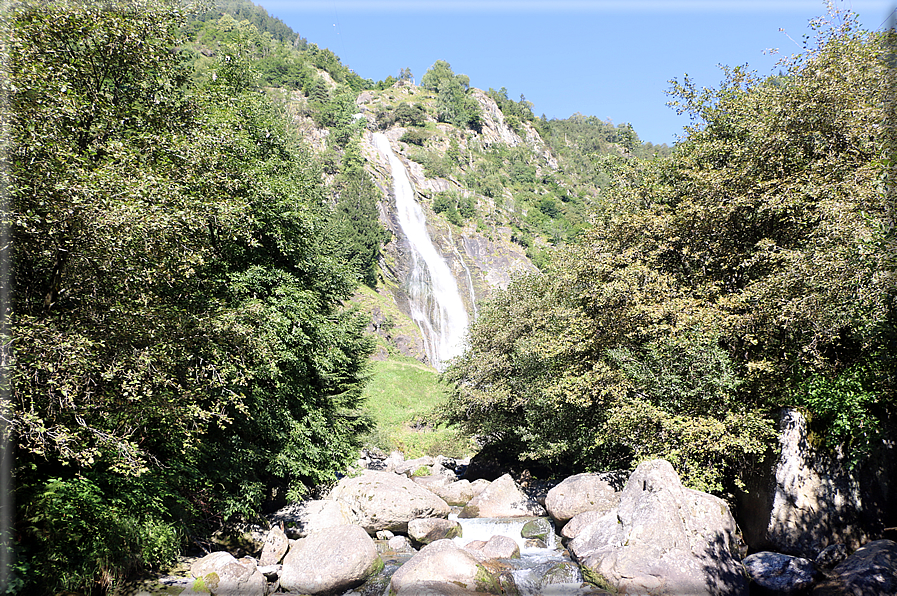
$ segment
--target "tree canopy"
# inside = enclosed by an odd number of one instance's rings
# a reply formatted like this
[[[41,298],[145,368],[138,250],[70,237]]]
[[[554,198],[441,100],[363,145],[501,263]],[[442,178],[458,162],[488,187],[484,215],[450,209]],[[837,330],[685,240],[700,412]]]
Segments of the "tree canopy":
[[[888,152],[884,108],[889,102],[887,34],[858,31],[850,14],[818,27],[817,44],[789,62],[784,76],[761,78],[743,68],[727,68],[720,88],[697,90],[688,79],[673,83],[673,105],[691,114],[693,122],[671,156],[650,161],[616,160],[613,182],[581,241],[558,250],[542,274],[523,276],[481,308],[470,334],[470,349],[446,374],[454,389],[443,410],[448,418],[525,461],[544,461],[577,469],[606,469],[660,456],[670,459],[691,486],[725,493],[738,483],[739,472],[771,447],[776,412],[785,405],[805,408],[821,441],[862,458],[895,414],[894,224],[884,189]]]
[[[161,565],[177,554],[185,538],[202,536],[227,517],[255,515],[266,501],[301,495],[311,486],[331,480],[353,454],[365,419],[359,408],[371,345],[364,333],[367,318],[341,305],[355,287],[357,277],[328,233],[330,214],[317,167],[309,152],[291,141],[279,109],[258,89],[241,47],[223,45],[206,79],[195,83],[178,49],[185,16],[177,2],[116,1],[102,4],[62,0],[18,3],[2,19],[8,37],[11,122],[8,225],[14,237],[11,318],[14,364],[9,375],[17,456],[16,477],[18,579],[29,594],[110,586],[132,571]]]

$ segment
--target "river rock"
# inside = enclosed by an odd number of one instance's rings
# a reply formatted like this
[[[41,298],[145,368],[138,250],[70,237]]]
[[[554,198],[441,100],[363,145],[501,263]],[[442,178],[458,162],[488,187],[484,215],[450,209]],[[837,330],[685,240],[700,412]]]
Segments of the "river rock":
[[[435,464],[435,459],[431,456],[425,456],[411,460],[407,460],[396,466],[395,473],[405,475],[410,477],[417,471],[422,468],[430,468]]]
[[[760,552],[746,557],[743,562],[744,566],[753,582],[761,589],[762,594],[770,596],[794,596],[807,593],[817,579],[818,574],[812,561],[806,559],[773,552]]]
[[[524,493],[509,474],[505,474],[494,481],[482,492],[470,500],[457,517],[461,518],[542,516],[546,515],[544,508]]]
[[[619,506],[582,529],[568,545],[570,551],[592,581],[609,585],[621,592],[658,595],[748,595],[748,586],[740,560],[743,546],[738,529],[726,503],[717,497],[683,487],[678,476],[668,461],[653,460],[641,463],[630,477],[622,493]]]
[[[572,539],[576,537],[582,529],[606,515],[598,511],[586,511],[575,516],[565,524],[561,530],[561,536],[568,539]]]
[[[283,562],[283,566],[280,576],[280,586],[287,591],[294,591],[304,594],[325,594],[346,590],[359,585],[373,573],[382,569],[383,563],[377,552],[375,542],[362,527],[357,525],[347,525],[314,532],[304,538],[292,541],[288,552]]]
[[[834,568],[830,579],[813,590],[812,596],[894,596],[897,592],[897,543],[891,540],[879,540],[866,544]]]
[[[428,489],[452,506],[465,506],[476,494],[472,485],[468,480],[463,479],[454,482],[446,483],[436,483],[424,484]],[[488,485],[488,481],[479,485],[480,493]]]
[[[264,596],[266,592],[266,581],[264,575],[259,572],[254,561],[248,558],[238,560],[229,553],[220,551],[208,555],[196,561],[191,565],[190,574],[199,581],[194,582],[190,590],[201,594],[203,586],[212,596]]]
[[[496,594],[502,594],[498,580],[480,562],[476,555],[458,546],[450,540],[438,540],[424,547],[396,571],[390,580],[391,594],[398,596],[421,596],[425,594],[454,595],[469,595],[474,592]]]
[[[268,533],[265,539],[261,554],[259,558],[259,565],[262,566],[274,565],[279,564],[289,547],[289,540],[281,527],[275,525]]]
[[[285,532],[288,537],[294,539],[303,537],[312,532],[343,525],[348,525],[350,521],[348,508],[342,503],[331,500],[313,500],[302,503],[291,505],[280,510],[272,516],[272,521],[285,524]]]
[[[450,539],[461,535],[461,525],[456,521],[439,518],[421,518],[408,521],[408,536],[419,543],[426,544],[442,539]]]
[[[845,560],[849,555],[846,545],[840,544],[833,544],[822,550],[816,558],[814,562],[818,569],[831,569]]]
[[[548,491],[545,504],[550,516],[560,523],[565,523],[576,515],[586,511],[596,511],[603,513],[615,508],[619,504],[620,494],[603,474],[583,473],[569,477]]]
[[[352,478],[343,478],[331,492],[329,498],[344,504],[348,510],[350,521],[363,527],[372,535],[378,531],[385,529],[406,534],[409,521],[416,518],[429,517],[447,517],[451,508],[441,499],[433,493],[404,476],[385,472],[367,471],[360,476]]]
[[[501,535],[496,535],[491,537],[488,541],[474,541],[465,546],[466,549],[477,552],[487,559],[501,559],[520,558],[520,551],[519,546],[515,540],[509,537]]]

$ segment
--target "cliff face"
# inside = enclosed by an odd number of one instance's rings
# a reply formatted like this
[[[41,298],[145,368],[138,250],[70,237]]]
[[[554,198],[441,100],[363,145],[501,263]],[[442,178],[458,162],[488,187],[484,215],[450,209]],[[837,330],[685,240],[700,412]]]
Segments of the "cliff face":
[[[451,270],[471,320],[475,319],[477,302],[489,296],[494,289],[506,287],[516,272],[537,271],[520,246],[511,241],[511,228],[496,226],[486,230],[479,229],[476,223],[459,226],[450,223],[441,215],[434,212],[430,206],[431,198],[438,193],[454,192],[462,196],[475,196],[479,206],[488,207],[489,199],[472,194],[452,178],[428,178],[420,164],[407,158],[406,144],[397,141],[405,132],[405,128],[393,128],[385,132],[397,154],[403,163],[415,190],[416,197],[423,207],[427,218],[427,230],[433,243]],[[379,151],[373,146],[370,133],[366,133],[362,142],[362,150],[373,178],[383,193],[383,199],[380,204],[380,218],[384,226],[392,232],[393,241],[387,244],[381,270],[385,288],[401,312],[410,317],[411,305],[405,283],[411,274],[412,260],[411,249],[398,221],[395,209],[395,199],[389,165]],[[418,330],[409,337],[409,327],[405,325],[405,332],[401,334],[392,333],[388,340],[402,353],[425,361],[422,338]]]
[[[423,207],[427,221],[427,231],[438,251],[450,267],[471,320],[476,316],[477,302],[486,298],[497,288],[506,288],[515,273],[537,271],[521,244],[512,241],[514,230],[507,222],[509,213],[514,216],[514,196],[506,189],[488,196],[470,190],[470,184],[461,183],[463,178],[478,175],[476,159],[491,148],[500,146],[526,152],[538,176],[543,171],[557,170],[558,163],[529,121],[512,128],[493,99],[478,89],[469,90],[481,111],[481,128],[477,131],[461,129],[435,120],[435,94],[404,82],[386,90],[364,92],[357,99],[358,112],[367,119],[369,130],[364,134],[361,145],[368,169],[383,194],[380,204],[381,223],[392,232],[393,241],[387,244],[381,268],[385,291],[401,311],[410,316],[411,306],[405,283],[409,277],[412,264],[411,250],[396,217],[395,200],[388,160],[372,145],[373,131],[382,128],[383,113],[398,113],[398,107],[403,105],[419,107],[427,113],[425,126],[402,126],[397,122],[383,130],[393,149],[402,162],[414,188],[416,201]],[[437,213],[434,207],[446,197],[466,202],[469,210],[465,219],[452,222],[446,213]],[[406,334],[390,337],[390,342],[403,353],[422,359],[423,341],[421,337],[411,338]],[[431,167],[422,164],[446,159],[453,152],[457,161],[435,176]],[[414,135],[419,139],[416,143],[411,140]]]

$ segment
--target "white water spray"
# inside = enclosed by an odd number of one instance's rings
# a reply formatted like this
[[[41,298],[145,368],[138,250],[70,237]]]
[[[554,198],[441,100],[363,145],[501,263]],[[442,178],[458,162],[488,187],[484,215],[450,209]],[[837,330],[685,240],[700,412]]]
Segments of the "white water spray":
[[[410,245],[412,256],[411,270],[406,284],[411,306],[411,315],[421,330],[429,360],[437,370],[442,370],[448,361],[463,352],[463,341],[468,325],[468,315],[459,291],[457,283],[448,265],[434,246],[427,231],[425,215],[415,199],[414,192],[403,163],[393,152],[388,139],[383,133],[373,133],[373,144],[388,160],[392,174],[398,222]]]

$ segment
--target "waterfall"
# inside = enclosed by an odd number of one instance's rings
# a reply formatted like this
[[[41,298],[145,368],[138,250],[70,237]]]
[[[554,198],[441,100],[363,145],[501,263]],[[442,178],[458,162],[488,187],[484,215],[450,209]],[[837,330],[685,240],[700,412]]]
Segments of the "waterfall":
[[[411,270],[406,283],[406,288],[410,301],[411,315],[421,330],[429,360],[434,367],[441,371],[449,360],[463,352],[463,341],[468,325],[468,315],[455,279],[448,265],[436,249],[429,236],[423,211],[415,199],[415,194],[403,163],[393,152],[388,139],[383,133],[373,133],[373,144],[388,160],[392,176],[398,222],[411,248]]]

